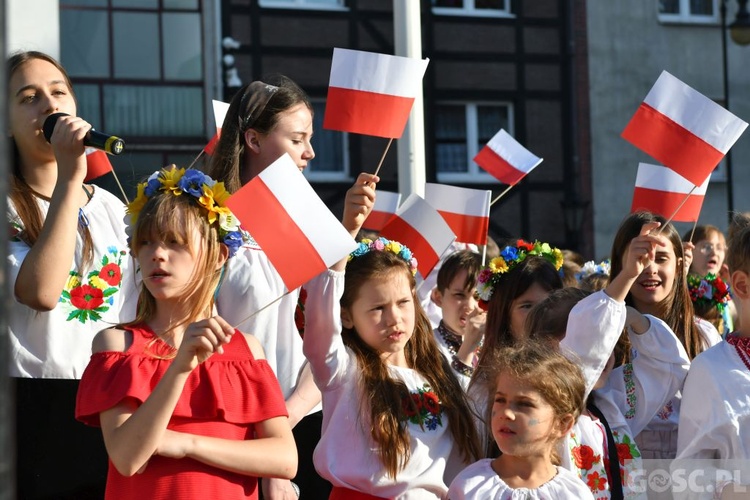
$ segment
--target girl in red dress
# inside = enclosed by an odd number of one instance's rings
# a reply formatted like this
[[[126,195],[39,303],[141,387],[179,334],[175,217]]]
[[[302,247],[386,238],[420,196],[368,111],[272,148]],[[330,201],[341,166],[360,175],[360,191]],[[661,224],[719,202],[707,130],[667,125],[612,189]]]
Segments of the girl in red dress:
[[[264,357],[259,341],[237,330],[214,312],[214,295],[226,261],[244,241],[238,222],[224,203],[229,196],[222,185],[199,171],[174,167],[157,172],[138,188],[138,197],[128,206],[131,253],[138,262],[143,282],[135,321],[102,331],[94,338],[92,359],[82,377],[77,400],[76,417],[84,423],[101,426],[110,461],[105,498],[122,499],[257,498],[258,477],[293,478],[297,465],[296,451],[280,386]]]

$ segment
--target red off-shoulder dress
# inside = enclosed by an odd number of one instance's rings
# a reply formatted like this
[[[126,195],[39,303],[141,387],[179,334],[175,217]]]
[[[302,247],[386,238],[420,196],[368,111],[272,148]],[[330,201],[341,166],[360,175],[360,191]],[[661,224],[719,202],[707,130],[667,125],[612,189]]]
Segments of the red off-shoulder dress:
[[[253,439],[255,423],[279,416],[287,416],[286,406],[277,380],[266,360],[254,359],[242,333],[236,332],[221,354],[214,354],[190,374],[167,428],[180,432],[238,440]],[[81,380],[77,396],[76,418],[89,425],[100,426],[99,414],[128,399],[141,405],[151,393],[171,363],[171,359],[163,359],[163,354],[170,349],[145,325],[132,326],[133,344],[124,352],[104,352],[93,354]],[[128,478],[120,474],[110,460],[106,489],[106,499],[201,499],[210,498],[233,499],[258,499],[258,478],[221,470],[189,458],[173,459],[154,455],[143,472]]]

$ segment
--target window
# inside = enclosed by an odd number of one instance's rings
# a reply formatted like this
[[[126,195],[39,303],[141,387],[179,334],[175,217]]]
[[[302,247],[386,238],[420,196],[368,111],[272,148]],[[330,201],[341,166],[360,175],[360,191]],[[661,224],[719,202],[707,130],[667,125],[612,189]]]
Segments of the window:
[[[312,100],[314,111],[312,144],[316,156],[304,171],[305,175],[311,182],[340,181],[346,181],[350,180],[349,172],[348,135],[339,131],[327,130],[322,127],[325,109],[325,102]]]
[[[510,0],[432,0],[433,14],[452,15],[464,15],[475,16],[498,17],[508,17],[512,16]]]
[[[512,106],[508,103],[446,103],[436,106],[436,141],[435,160],[438,182],[489,182],[493,177],[479,167],[473,160],[478,151],[502,128],[513,136],[513,119]]]
[[[203,34],[201,0],[61,0],[60,12],[61,46],[61,60],[73,80],[79,103],[79,113],[96,127],[133,139],[157,138],[163,141],[205,141],[205,112]]]
[[[706,23],[714,23],[718,21],[718,7],[717,0],[658,0],[658,16],[660,21],[665,22]]]
[[[259,0],[260,7],[281,8],[317,9],[324,10],[340,10],[345,8],[345,0]]]

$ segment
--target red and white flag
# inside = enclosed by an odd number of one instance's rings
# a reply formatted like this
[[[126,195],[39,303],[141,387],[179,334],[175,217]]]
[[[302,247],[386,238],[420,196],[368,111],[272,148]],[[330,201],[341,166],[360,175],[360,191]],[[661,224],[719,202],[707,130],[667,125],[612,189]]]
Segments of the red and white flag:
[[[371,212],[363,224],[363,228],[375,231],[380,231],[394,215],[398,208],[401,198],[401,194],[396,192],[382,191],[378,190],[376,193],[376,200]]]
[[[666,166],[674,170],[695,185],[701,185],[744,131],[748,124],[718,104],[698,92],[664,70],[622,133],[622,137]]]
[[[263,250],[282,279],[287,289],[291,291],[302,285],[347,255],[357,247],[356,242],[317,195],[288,154],[284,154],[227,200],[227,205]]]
[[[474,158],[475,162],[486,171],[505,184],[515,185],[544,160],[536,156],[519,143],[502,128],[490,140],[479,152]]]
[[[221,131],[226,114],[229,108],[229,104],[221,101],[214,100],[212,101],[216,127],[216,133],[204,148],[204,152],[209,155],[213,154],[220,137]]]
[[[87,182],[100,177],[114,170],[109,160],[107,153],[101,150],[94,148],[85,148],[87,167],[87,174],[83,182]]]
[[[402,135],[415,99],[421,93],[422,79],[429,61],[390,55],[339,48],[334,48],[323,127],[329,129],[388,138],[398,138]]]
[[[456,235],[456,241],[481,245],[486,244],[488,234],[491,191],[457,187],[443,184],[427,183],[425,191],[425,200],[437,210]]]
[[[404,203],[400,206],[395,215],[385,227],[380,232],[382,236],[399,241],[408,247],[413,253],[418,263],[418,271],[424,279],[439,262],[440,257],[456,238],[456,236],[440,214],[426,201],[416,194],[411,194]]]
[[[641,210],[647,210],[679,222],[693,222],[698,220],[710,177],[697,187],[688,180],[666,167],[644,163],[639,163],[635,187],[631,209],[631,213]]]

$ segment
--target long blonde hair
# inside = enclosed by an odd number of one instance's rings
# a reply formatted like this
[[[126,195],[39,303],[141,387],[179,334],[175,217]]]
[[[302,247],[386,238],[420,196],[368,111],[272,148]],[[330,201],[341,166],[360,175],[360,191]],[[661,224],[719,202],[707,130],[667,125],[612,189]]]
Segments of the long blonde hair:
[[[386,251],[371,251],[350,261],[346,269],[344,292],[340,302],[343,310],[349,310],[357,298],[361,288],[367,286],[373,279],[386,278],[400,272],[408,276],[415,308],[415,329],[405,348],[407,363],[428,381],[432,391],[437,395],[443,410],[447,416],[450,431],[466,462],[474,461],[479,455],[477,436],[465,394],[452,372],[448,362],[440,352],[434,337],[430,323],[417,298],[415,281],[406,261],[394,254]],[[388,476],[393,477],[404,468],[410,457],[410,435],[407,428],[406,410],[416,411],[415,403],[409,396],[409,391],[404,383],[391,377],[387,366],[377,351],[365,343],[354,329],[344,328],[342,334],[344,344],[354,352],[360,369],[360,384],[363,390],[360,404],[363,410],[368,406],[371,424],[370,435],[378,445],[378,454]]]

